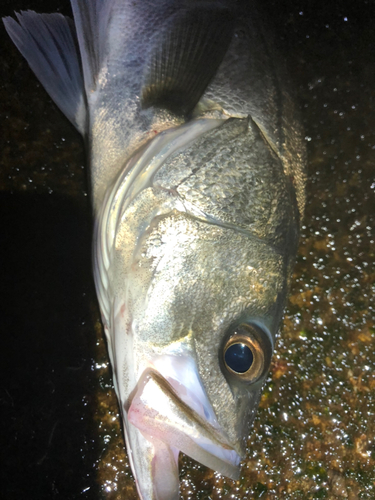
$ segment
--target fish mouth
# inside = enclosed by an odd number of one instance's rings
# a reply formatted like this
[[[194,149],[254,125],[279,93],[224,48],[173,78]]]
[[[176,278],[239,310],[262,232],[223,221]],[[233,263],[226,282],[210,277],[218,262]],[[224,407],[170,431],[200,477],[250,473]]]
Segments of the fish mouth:
[[[239,478],[240,449],[230,443],[225,433],[217,422],[216,416],[201,384],[193,361],[179,356],[161,356],[154,365],[145,369],[129,402],[127,414],[128,422],[137,428],[149,443],[158,443],[162,442],[178,456],[179,450],[204,465],[222,474],[235,480]],[[165,377],[165,371],[178,364],[180,370]]]

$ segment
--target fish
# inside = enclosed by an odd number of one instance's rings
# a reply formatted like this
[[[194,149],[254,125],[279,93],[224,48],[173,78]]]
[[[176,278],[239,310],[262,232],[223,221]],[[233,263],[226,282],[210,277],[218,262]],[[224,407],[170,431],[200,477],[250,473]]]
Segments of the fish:
[[[91,195],[94,216],[93,257],[94,278],[122,420],[128,456],[141,500],[175,500],[179,498],[178,456],[181,451],[206,466],[234,480],[239,478],[241,461],[246,455],[246,444],[269,369],[293,271],[305,201],[305,150],[302,129],[288,77],[254,2],[220,0],[71,0],[73,19],[58,13],[46,14],[24,11],[3,19],[6,30],[52,99],[84,138],[89,158]]]

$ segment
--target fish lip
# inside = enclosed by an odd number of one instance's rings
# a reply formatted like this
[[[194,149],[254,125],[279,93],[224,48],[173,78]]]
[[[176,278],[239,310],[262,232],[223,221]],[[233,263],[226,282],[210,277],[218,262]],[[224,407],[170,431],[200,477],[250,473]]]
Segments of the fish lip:
[[[188,388],[175,379],[161,375],[152,365],[144,370],[136,387],[128,399],[126,407],[128,422],[139,430],[147,440],[157,439],[162,440],[169,446],[174,447],[206,466],[224,475],[236,480],[239,478],[240,469],[239,465],[242,453],[237,447],[230,443],[224,432],[216,421],[216,426],[211,424],[208,419],[202,416],[184,401],[172,383],[176,383],[183,387],[186,392]],[[152,385],[154,393],[158,391],[159,398],[166,397],[172,407],[177,408],[188,422],[185,426],[179,422],[175,425],[169,422],[165,415],[153,406],[145,402],[141,402],[145,389],[148,385]],[[173,439],[165,436],[169,434],[173,434]],[[172,440],[177,438],[178,443]],[[181,441],[186,444],[180,445]]]
[[[217,429],[205,420],[193,409],[180,398],[178,394],[169,381],[153,368],[150,367],[145,370],[143,384],[144,386],[150,380],[154,380],[159,387],[163,389],[163,392],[167,395],[184,410],[185,415],[189,416],[190,421],[205,429],[224,449],[233,449],[233,448],[226,439],[223,439],[223,434],[219,433]],[[133,393],[133,398],[136,396]],[[130,409],[131,404],[129,406]]]

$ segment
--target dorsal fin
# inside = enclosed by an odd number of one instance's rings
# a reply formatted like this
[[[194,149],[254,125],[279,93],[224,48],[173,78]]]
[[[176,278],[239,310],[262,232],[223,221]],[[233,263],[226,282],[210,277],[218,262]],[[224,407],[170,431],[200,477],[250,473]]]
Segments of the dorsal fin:
[[[76,33],[73,21],[69,18],[57,13],[53,14],[38,14],[32,11],[24,11],[16,14],[18,23],[10,17],[3,18],[5,27],[10,37],[26,60],[37,77],[56,104],[79,131],[84,134],[86,130],[86,103],[79,52]]]
[[[189,9],[184,9],[171,16],[166,25],[161,31],[155,35],[155,40],[150,44],[152,48],[144,76],[141,98],[143,107],[147,108],[153,106],[165,108],[179,115],[188,115],[195,107],[220,65],[231,41],[234,28],[234,17],[228,8],[206,6]]]

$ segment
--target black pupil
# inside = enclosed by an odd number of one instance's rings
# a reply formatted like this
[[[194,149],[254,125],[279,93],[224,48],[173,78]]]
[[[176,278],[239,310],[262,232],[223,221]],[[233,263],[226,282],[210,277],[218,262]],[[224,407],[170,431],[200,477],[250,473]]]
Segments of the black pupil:
[[[235,373],[244,373],[249,370],[253,363],[253,354],[250,348],[246,345],[242,343],[236,343],[229,346],[225,353],[225,361],[228,367],[232,369]]]

